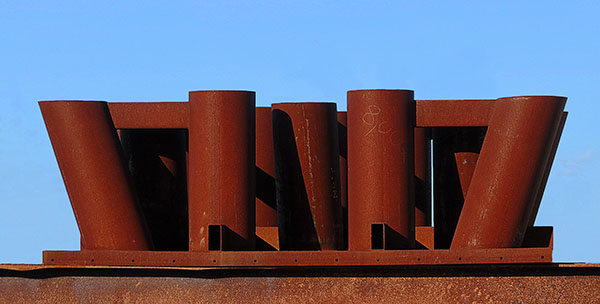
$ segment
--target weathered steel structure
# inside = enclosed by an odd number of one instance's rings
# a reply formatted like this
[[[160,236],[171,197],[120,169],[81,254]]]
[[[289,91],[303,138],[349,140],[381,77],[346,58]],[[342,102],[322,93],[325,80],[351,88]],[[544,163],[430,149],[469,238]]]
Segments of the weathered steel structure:
[[[564,96],[525,96],[483,100],[416,100],[410,90],[349,90],[347,112],[338,111],[335,103],[276,103],[268,107],[256,107],[254,91],[190,91],[188,102],[120,103],[93,101],[42,101],[40,106],[81,234],[81,251],[43,251],[43,265],[0,265],[0,299],[9,302],[94,302],[99,303],[228,302],[232,303],[381,302],[587,302],[600,298],[600,266],[591,264],[560,264],[552,262],[553,227],[535,227],[534,223],[567,115]]]
[[[357,90],[348,92],[348,112],[338,112],[335,103],[275,103],[270,108],[256,107],[254,91],[190,91],[188,102],[158,103],[114,103],[94,101],[42,101],[40,106],[81,234],[81,251],[44,251],[45,265],[163,266],[212,267],[355,266],[512,263],[550,263],[552,259],[552,227],[533,227],[534,221],[566,117],[564,97],[544,96],[507,97],[494,100],[416,100],[410,90]],[[436,210],[432,227],[430,210]]]

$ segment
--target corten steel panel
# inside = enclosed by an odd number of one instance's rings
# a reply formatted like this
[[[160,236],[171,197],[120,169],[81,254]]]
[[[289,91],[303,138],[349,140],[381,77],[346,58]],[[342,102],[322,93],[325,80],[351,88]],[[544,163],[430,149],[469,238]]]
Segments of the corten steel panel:
[[[412,91],[404,90],[360,90],[348,92],[348,182],[349,250],[371,250],[371,225],[377,223],[386,224],[398,233],[397,242],[385,244],[385,248],[415,248],[414,159],[414,129],[415,105]]]
[[[533,207],[530,219],[529,226],[533,226],[538,212],[545,189],[549,176],[562,133],[568,114],[567,112],[563,112],[559,126],[556,131],[553,142],[552,149],[548,158],[548,161],[544,170],[544,174],[534,202],[534,207]]]
[[[114,251],[106,250],[96,251],[92,250],[78,251],[43,251],[43,261],[45,265],[118,266],[160,266],[183,267],[262,267],[330,266],[370,266],[405,265],[473,264],[552,263],[552,227],[529,227],[524,243],[532,247],[524,248],[458,249],[450,250],[446,249],[430,250],[423,249],[417,250],[380,250],[358,251],[340,251],[336,250],[322,251],[221,251],[196,252],[166,251]],[[421,243],[431,245],[431,227],[418,227]]]
[[[116,128],[130,129],[145,128],[171,128],[180,129],[189,127],[189,108],[187,102],[112,102],[108,104]],[[432,127],[487,126],[494,104],[495,100],[416,100],[416,127]]]
[[[240,251],[233,252],[227,251],[190,252],[172,251],[113,251],[105,250],[95,251],[91,250],[81,251],[43,251],[43,261],[44,265],[101,266],[158,266],[181,267],[273,267],[308,266],[362,266],[472,264],[552,263],[552,248],[553,244],[552,227],[528,227],[523,244],[527,248],[513,248],[434,250],[386,250],[352,251]],[[431,227],[423,227],[417,227],[418,242],[431,249],[432,243]],[[263,229],[270,229],[275,227],[259,227]]]
[[[123,159],[122,150],[106,103],[95,101],[44,101],[39,103],[74,212],[81,235],[82,249],[93,249],[147,250],[152,248],[152,242],[148,237],[144,222],[139,212],[133,187]]]
[[[257,107],[256,110],[256,227],[268,227],[277,226],[276,192],[275,189],[275,168],[273,138],[271,107]]]
[[[414,157],[415,163],[415,175],[414,179],[415,185],[415,226],[431,226],[431,150],[430,146],[431,134],[431,130],[427,128],[415,128],[414,133],[414,145],[415,153]]]
[[[416,100],[416,127],[470,127],[487,126],[495,104],[495,100]]]
[[[186,154],[187,146],[187,130],[177,129],[122,129],[120,133],[121,142],[125,151],[125,155],[143,213],[147,223],[156,250],[187,250],[189,241],[188,235]]]
[[[114,124],[117,129],[183,129],[188,128],[188,122],[189,108],[187,102],[138,102],[134,103],[130,102],[110,102],[108,105]]]
[[[130,129],[143,128],[173,128],[178,129],[189,128],[189,108],[187,102],[112,102],[108,104],[116,128]],[[487,126],[494,104],[495,100],[416,100],[416,126],[421,127]]]
[[[277,193],[277,206],[279,222],[279,241],[281,250],[330,250],[343,249],[343,227],[340,191],[339,162],[339,151],[336,103],[280,103],[272,105]]]
[[[486,131],[485,127],[461,127],[457,128],[433,128],[434,137],[433,141],[434,187],[435,247],[439,249],[449,249],[467,192],[483,142]]]
[[[264,269],[209,269],[154,268],[146,269],[117,267],[77,268],[53,267],[35,267],[31,270],[14,270],[14,265],[0,266],[0,293],[7,303],[222,303],[434,303],[588,303],[600,298],[600,267],[596,264],[554,264],[550,265],[485,265],[384,267],[368,269],[360,268],[347,268],[336,270],[330,268]]]
[[[253,250],[255,245],[255,93],[247,91],[195,91],[189,93],[190,105],[188,195],[190,251],[209,251],[209,225],[224,225],[224,232],[220,241],[222,250]]]
[[[338,130],[340,161],[340,178],[341,200],[342,211],[343,215],[344,239],[344,248],[347,248],[348,244],[348,220],[347,197],[348,193],[347,186],[347,111],[338,111],[337,117],[338,121]]]
[[[467,248],[487,248],[520,247],[526,228],[529,223],[533,206],[550,154],[556,131],[560,124],[566,98],[549,96],[530,96],[501,98],[497,101],[467,195],[450,249]]]

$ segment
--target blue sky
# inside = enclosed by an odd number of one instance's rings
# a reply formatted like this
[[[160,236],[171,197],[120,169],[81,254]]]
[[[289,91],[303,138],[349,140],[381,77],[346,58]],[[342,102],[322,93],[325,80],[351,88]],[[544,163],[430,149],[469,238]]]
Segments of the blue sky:
[[[600,224],[599,142],[596,138],[600,102],[594,88],[600,84],[600,1],[498,1],[494,5],[484,1],[409,1],[137,1],[0,1],[0,193],[0,263],[40,263],[42,249],[78,249],[79,234],[38,106],[36,101],[54,99],[85,99],[115,101],[185,101],[188,91],[206,89],[241,89],[257,91],[257,106],[283,101],[336,101],[339,109],[346,109],[346,90],[366,88],[401,88],[414,90],[416,99],[467,99],[539,94],[567,96],[569,116],[536,224],[555,226],[554,257],[556,261],[600,262],[598,239]]]

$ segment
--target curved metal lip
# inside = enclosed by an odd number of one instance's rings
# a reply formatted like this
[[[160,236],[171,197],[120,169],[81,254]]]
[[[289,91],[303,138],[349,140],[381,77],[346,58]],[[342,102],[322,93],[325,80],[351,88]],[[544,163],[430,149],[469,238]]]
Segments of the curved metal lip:
[[[253,94],[257,93],[255,91],[245,90],[195,90],[193,91],[189,91],[190,95],[192,93],[255,93]]]
[[[348,90],[347,93],[356,92],[409,92],[414,93],[414,91],[413,90],[405,89],[356,89],[354,90]]]
[[[42,101],[38,101],[38,103],[107,103],[107,101],[97,100],[44,100]]]
[[[496,100],[500,100],[508,99],[517,100],[530,100],[549,99],[558,99],[565,100],[568,98],[563,96],[547,95],[523,95],[521,96],[515,96],[501,97]]]
[[[323,101],[285,101],[287,102],[283,102],[273,103],[271,107],[273,107],[279,105],[333,105],[337,105],[337,103],[332,101],[327,101],[329,102]]]

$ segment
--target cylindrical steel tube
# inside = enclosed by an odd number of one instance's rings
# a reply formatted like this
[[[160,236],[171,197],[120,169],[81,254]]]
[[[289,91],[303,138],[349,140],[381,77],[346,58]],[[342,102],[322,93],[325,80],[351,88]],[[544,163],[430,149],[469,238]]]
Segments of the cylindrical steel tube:
[[[555,134],[551,150],[544,172],[543,177],[538,190],[537,193],[532,210],[529,223],[529,226],[533,226],[535,222],[543,196],[552,166],[558,147],[562,133],[568,114],[567,112],[563,112],[560,122]]]
[[[256,110],[256,225],[259,227],[268,227],[277,226],[276,192],[275,189],[275,167],[273,141],[272,114],[270,107],[257,107]]]
[[[452,128],[434,128],[433,133],[434,197],[434,213],[435,221],[434,230],[435,248],[442,249],[449,249],[469,186],[477,161],[486,132],[486,127],[454,127]]]
[[[280,250],[330,250],[343,249],[343,234],[339,179],[339,146],[335,103],[281,103],[272,105],[277,195],[277,206],[279,222]]]
[[[255,93],[246,91],[194,91],[189,94],[190,111],[189,124],[189,162],[188,195],[190,251],[209,251],[209,230],[209,225],[221,225],[221,250],[253,250],[255,246]]]
[[[372,250],[372,225],[378,223],[387,225],[398,235],[393,239],[387,233],[384,247],[389,249],[404,248],[415,248],[414,160],[415,104],[412,90],[360,90],[348,92],[348,186],[349,250]]]
[[[123,129],[120,133],[130,173],[156,250],[187,250],[189,241],[188,234],[186,154],[187,144],[187,130],[177,129]]]
[[[415,226],[431,226],[431,150],[430,146],[431,134],[431,130],[427,128],[415,128],[414,133],[414,145],[415,153],[414,157],[415,163]]]
[[[556,130],[560,122],[566,98],[547,96],[498,98],[488,129],[451,245],[451,249],[460,248],[497,248],[520,247],[529,222],[531,212],[550,152]]]
[[[341,195],[342,217],[343,221],[344,241],[344,248],[347,248],[348,244],[348,219],[347,198],[348,194],[347,183],[347,111],[338,111],[337,117],[338,121],[339,154],[340,166],[340,189]]]
[[[39,103],[74,212],[80,230],[82,248],[93,250],[152,250],[152,242],[147,233],[146,227],[140,212],[130,177],[123,160],[123,153],[106,103],[95,101],[47,101]]]

